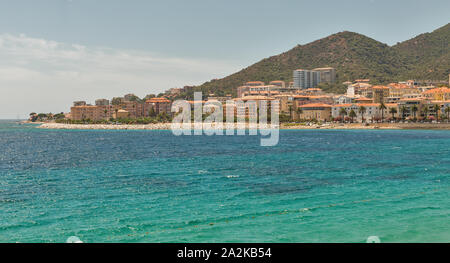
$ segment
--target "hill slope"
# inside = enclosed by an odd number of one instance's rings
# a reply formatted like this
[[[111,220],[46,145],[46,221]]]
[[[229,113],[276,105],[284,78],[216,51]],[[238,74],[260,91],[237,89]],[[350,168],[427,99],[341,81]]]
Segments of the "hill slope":
[[[401,55],[403,60],[408,62],[408,69],[400,75],[406,78],[423,79],[432,79],[436,80],[448,78],[450,67],[450,23],[430,33],[422,34],[410,40],[405,41],[394,46],[393,49]]]
[[[292,71],[299,68],[311,69],[318,67],[334,67],[337,71],[337,81],[335,85],[320,85],[323,89],[335,92],[342,92],[346,88],[340,84],[345,81],[361,78],[370,78],[372,83],[381,83],[409,79],[447,79],[450,67],[450,52],[449,48],[450,24],[432,32],[420,35],[410,40],[398,44],[392,47],[360,34],[346,31],[338,33],[305,45],[299,45],[288,51],[279,55],[267,58],[234,74],[224,78],[207,82],[195,88],[195,90],[201,90],[205,93],[213,93],[220,95],[231,93],[235,94],[237,87],[248,81],[260,80],[267,83],[273,80],[283,80],[287,82],[292,81]],[[183,94],[189,97],[193,94]]]

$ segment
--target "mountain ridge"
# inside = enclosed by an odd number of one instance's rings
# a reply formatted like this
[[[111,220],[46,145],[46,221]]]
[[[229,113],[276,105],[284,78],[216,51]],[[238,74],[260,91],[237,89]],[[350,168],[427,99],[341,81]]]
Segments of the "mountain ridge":
[[[193,91],[202,91],[206,93],[214,93],[219,96],[231,93],[235,95],[237,87],[248,81],[260,80],[267,83],[274,80],[292,81],[292,71],[299,68],[311,69],[321,67],[335,67],[337,74],[335,84],[323,84],[319,86],[326,91],[335,92],[342,92],[345,88],[341,83],[345,81],[350,81],[360,78],[369,78],[373,84],[378,84],[409,79],[447,79],[450,72],[450,23],[429,33],[424,33],[410,39],[391,46],[356,32],[346,31],[339,32],[303,45],[298,45],[283,53],[265,58],[241,70],[226,77],[209,81],[195,87],[183,96],[188,97],[192,96]]]

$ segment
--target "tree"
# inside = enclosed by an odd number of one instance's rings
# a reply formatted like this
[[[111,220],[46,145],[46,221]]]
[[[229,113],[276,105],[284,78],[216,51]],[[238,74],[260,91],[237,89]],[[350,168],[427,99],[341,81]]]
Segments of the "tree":
[[[352,109],[349,114],[350,119],[351,117],[351,122],[353,123],[354,118],[357,116],[354,110]]]
[[[397,114],[397,109],[393,107],[392,108],[391,107],[389,111],[390,113],[391,115],[392,113],[392,119],[396,118],[395,117],[396,112]]]
[[[438,122],[439,120],[439,112],[441,108],[440,109],[440,105],[436,104],[435,103],[434,108],[436,119]]]
[[[417,105],[413,105],[411,108],[412,114],[413,112],[414,120],[416,119],[416,114],[418,110],[418,109]]]
[[[149,94],[145,96],[144,99],[144,100],[148,100],[152,98],[155,98],[157,96],[154,94]]]
[[[381,110],[381,122],[385,121],[384,120],[384,110],[387,108],[383,102],[382,101],[379,107],[379,110]]]
[[[343,106],[340,110],[339,114],[342,118],[343,121],[346,115],[347,115],[347,111],[346,110]]]
[[[298,114],[300,120],[300,116],[303,112],[302,108],[298,107],[296,111],[297,115]]]
[[[291,105],[289,105],[289,114],[291,121],[293,118],[292,114],[293,110],[293,106]]]
[[[447,122],[449,122],[450,118],[450,106],[447,106],[444,111],[445,111],[445,112],[447,115]]]
[[[366,107],[362,106],[360,106],[358,110],[362,117],[362,121],[364,124],[365,120],[364,116],[367,110]]]
[[[428,106],[424,106],[421,108],[421,112],[424,116],[425,121],[428,117]]]
[[[112,99],[111,104],[117,106],[121,104],[123,99],[124,98],[116,97]]]
[[[400,109],[400,111],[402,115],[402,119],[405,120],[405,114],[407,110],[407,107],[406,106],[402,106]]]
[[[153,118],[157,116],[156,112],[155,111],[154,107],[150,107],[149,114],[149,116]]]
[[[65,118],[65,114],[61,112],[62,113],[55,114],[53,117],[55,118],[53,119],[60,120]]]

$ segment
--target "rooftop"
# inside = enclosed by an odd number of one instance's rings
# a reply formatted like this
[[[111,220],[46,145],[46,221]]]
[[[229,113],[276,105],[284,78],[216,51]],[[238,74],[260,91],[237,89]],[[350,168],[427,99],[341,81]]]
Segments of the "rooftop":
[[[149,99],[145,102],[148,103],[170,103],[170,100],[169,100],[165,98],[153,98]]]
[[[299,108],[331,108],[332,106],[332,105],[320,103],[313,103],[311,104],[307,104],[299,106]]]
[[[443,93],[450,93],[450,88],[444,87],[440,87],[442,88],[436,88],[425,91],[424,94],[428,94]]]

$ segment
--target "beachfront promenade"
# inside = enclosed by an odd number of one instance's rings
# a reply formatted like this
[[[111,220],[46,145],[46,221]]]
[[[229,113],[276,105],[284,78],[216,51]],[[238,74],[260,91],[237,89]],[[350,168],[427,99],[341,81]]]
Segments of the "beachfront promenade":
[[[305,124],[287,123],[289,124],[283,123],[278,127],[281,129],[391,129],[389,130],[398,129],[398,130],[405,129],[423,129],[450,130],[450,123],[376,123],[366,124],[356,123],[350,124],[348,123],[344,124],[340,123],[320,124],[313,124],[309,125]],[[72,124],[50,123],[45,123],[38,126],[38,128],[45,129],[64,129],[87,130],[165,130],[171,130],[171,123],[163,123],[140,125],[125,125],[127,124],[119,125],[95,124]],[[257,126],[251,125],[250,128],[258,128]],[[245,127],[249,128],[248,123]],[[235,128],[238,126],[235,123]]]

